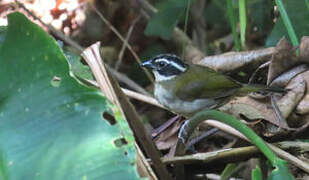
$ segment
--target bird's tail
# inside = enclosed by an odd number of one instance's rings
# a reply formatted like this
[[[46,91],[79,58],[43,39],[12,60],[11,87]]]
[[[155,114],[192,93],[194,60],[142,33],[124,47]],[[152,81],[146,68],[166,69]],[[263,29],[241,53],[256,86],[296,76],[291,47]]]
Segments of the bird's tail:
[[[254,84],[242,84],[244,85],[240,88],[239,93],[244,94],[250,93],[253,92],[265,92],[282,93],[286,93],[287,91],[288,90],[283,88],[277,87],[270,87],[262,85]]]

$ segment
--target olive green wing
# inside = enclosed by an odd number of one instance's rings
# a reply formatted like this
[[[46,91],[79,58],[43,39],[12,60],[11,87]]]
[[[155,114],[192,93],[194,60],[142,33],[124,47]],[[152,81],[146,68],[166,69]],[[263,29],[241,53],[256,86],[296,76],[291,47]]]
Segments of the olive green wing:
[[[230,96],[242,86],[241,84],[224,75],[213,70],[202,66],[192,65],[187,72],[177,77],[178,78],[175,85],[176,86],[175,91],[176,96],[183,100],[187,101],[191,101],[195,99],[208,98],[215,98],[213,99],[220,98]]]

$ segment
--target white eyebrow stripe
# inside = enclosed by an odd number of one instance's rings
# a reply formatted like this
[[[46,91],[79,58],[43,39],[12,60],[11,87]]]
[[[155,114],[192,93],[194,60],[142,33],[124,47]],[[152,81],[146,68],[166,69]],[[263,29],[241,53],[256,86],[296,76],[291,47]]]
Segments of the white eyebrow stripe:
[[[162,58],[154,60],[157,62],[167,62],[165,63],[170,64],[170,60],[169,62],[168,60],[164,58]]]
[[[183,72],[187,71],[186,70],[186,67],[181,66],[178,64],[172,61],[169,63],[171,64],[179,70]]]
[[[159,62],[164,62],[168,64],[171,64],[179,70],[183,72],[187,71],[186,70],[186,67],[184,67],[172,61],[170,61],[164,58],[161,58],[154,61]]]

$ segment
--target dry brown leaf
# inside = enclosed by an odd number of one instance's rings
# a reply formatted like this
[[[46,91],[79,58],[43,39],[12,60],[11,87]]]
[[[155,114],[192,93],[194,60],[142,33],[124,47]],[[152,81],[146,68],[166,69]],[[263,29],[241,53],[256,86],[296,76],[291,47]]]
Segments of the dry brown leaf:
[[[178,132],[183,123],[183,121],[179,121],[181,120],[177,121],[171,126],[159,135],[159,138],[155,140],[155,143],[158,149],[161,150],[169,149],[170,148],[176,144],[178,139]]]
[[[175,146],[178,140],[178,136],[177,133],[175,134],[172,136],[171,136],[163,141],[159,140],[161,141],[156,141],[155,143],[158,149],[161,150],[165,150],[169,149],[174,146]]]
[[[303,38],[302,36],[301,42],[299,48],[299,57],[302,62],[304,62],[309,63],[309,36],[304,36]]]
[[[251,51],[239,52],[231,52],[219,55],[212,56],[208,56],[198,61],[195,61],[194,63],[209,67],[217,71],[222,72],[229,72],[240,68],[249,65],[255,64],[258,66],[263,63],[269,60],[271,57],[274,51],[273,47],[269,48]]]
[[[303,64],[298,66],[297,66],[283,73],[279,76],[274,79],[270,84],[269,86],[282,87],[286,87],[290,80],[292,79],[299,74],[300,74],[308,70],[309,70],[309,66],[305,64]]]
[[[287,89],[292,89],[285,94],[277,103],[278,106],[281,111],[284,118],[287,118],[289,115],[295,108],[301,100],[304,94],[306,86],[306,84],[303,78],[302,74],[300,74],[290,81],[290,82],[287,87]],[[278,119],[275,114],[269,102],[265,100],[258,100],[248,97],[250,96],[246,96],[244,97],[238,97],[234,99],[226,105],[224,106],[235,106],[235,104],[245,104],[249,107],[253,107],[260,113],[252,113],[257,115],[255,116],[259,118],[259,114],[263,116],[265,120],[277,126],[279,126],[280,125]],[[242,109],[237,109],[237,113],[243,113],[244,115],[247,113],[245,109],[244,108],[244,112],[238,111]],[[234,112],[228,112],[234,114],[236,113]]]
[[[295,50],[291,44],[283,37],[278,43],[276,47],[273,55],[271,59],[271,63],[269,67],[268,80],[267,79],[268,84],[270,84],[274,78],[278,77],[280,74],[293,67],[296,63],[296,59]]]
[[[288,93],[277,102],[277,104],[284,118],[287,118],[299,103],[303,97],[306,89],[306,82],[301,74],[292,79],[291,81],[286,88],[289,89]]]
[[[308,87],[309,81],[309,71],[308,71],[304,73],[303,72],[302,76],[306,82],[307,83],[306,92],[305,96],[304,97],[300,103],[298,105],[296,109],[296,113],[301,114],[299,115],[304,115],[309,113],[309,85]]]
[[[221,112],[222,111],[232,115],[237,118],[242,119],[241,115],[245,116],[247,119],[254,120],[261,119],[265,119],[266,117],[262,114],[253,106],[247,104],[241,103],[229,103],[219,108]]]

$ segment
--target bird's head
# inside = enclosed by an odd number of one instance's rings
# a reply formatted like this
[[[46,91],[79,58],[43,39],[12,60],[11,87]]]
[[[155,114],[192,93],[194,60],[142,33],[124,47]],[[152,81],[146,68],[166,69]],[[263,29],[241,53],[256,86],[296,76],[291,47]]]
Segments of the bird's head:
[[[155,76],[156,82],[161,81],[168,80],[172,79],[178,75],[185,72],[188,68],[188,64],[185,64],[182,60],[181,62],[180,58],[175,55],[171,54],[161,54],[154,57],[153,58],[142,63],[141,66],[149,69],[152,70]]]

